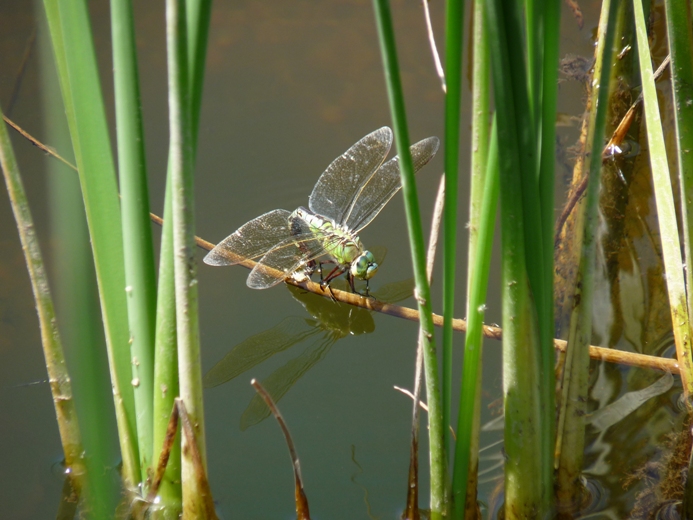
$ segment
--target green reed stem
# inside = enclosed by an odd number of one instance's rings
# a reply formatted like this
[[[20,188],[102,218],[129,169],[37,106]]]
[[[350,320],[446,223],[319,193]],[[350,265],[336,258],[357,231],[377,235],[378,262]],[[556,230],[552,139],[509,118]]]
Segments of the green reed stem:
[[[474,258],[470,259],[470,268],[468,272],[468,282],[469,290],[467,306],[467,327],[459,415],[456,429],[457,433],[453,481],[454,519],[460,519],[476,511],[477,474],[479,455],[479,447],[483,334],[483,323],[489,275],[499,193],[498,133],[494,122],[491,134],[491,140],[487,155],[485,175],[480,179],[474,179],[474,184],[483,184],[483,190],[480,211],[473,223],[475,233]]]
[[[190,85],[190,104],[193,146],[193,154],[196,150],[204,76],[206,61],[207,44],[211,14],[212,0],[186,0],[186,25],[189,79]]]
[[[41,333],[42,344],[65,460],[66,467],[70,469],[69,478],[77,496],[93,496],[92,480],[86,470],[87,464],[69,375],[55,315],[53,302],[33,220],[16,160],[4,121],[0,126],[0,161],[13,212],[17,225],[35,300]],[[109,504],[105,501],[93,505],[99,512],[110,513],[102,509]],[[3,116],[0,109],[0,121]]]
[[[72,390],[81,430],[83,448],[85,452],[89,490],[85,495],[87,509],[94,512],[95,517],[110,514],[115,508],[121,492],[112,463],[118,456],[117,435],[112,395],[94,265],[79,178],[72,169],[46,156],[48,207],[50,212],[51,262],[53,277],[51,285],[55,295],[55,308],[70,374]],[[45,16],[40,15],[40,25],[37,31],[45,137],[54,147],[73,161],[70,138]],[[35,1],[36,14],[43,14],[41,5]]]
[[[470,189],[467,263],[467,309],[477,308],[483,301],[474,305],[471,300],[471,293],[475,274],[481,268],[474,263],[479,245],[479,229],[482,212],[489,152],[490,104],[490,58],[485,20],[485,3],[475,1],[473,9],[472,90],[471,178]],[[457,439],[454,455],[455,459],[452,482],[453,518],[462,518],[466,511],[476,511],[477,499],[477,474],[481,403],[481,375],[475,371],[472,377],[476,378],[476,394],[471,397],[464,391],[467,379],[463,375],[458,416]],[[466,415],[462,408],[469,405],[464,400],[472,398],[475,408],[471,420],[463,424],[459,421]],[[479,352],[477,370],[481,365],[481,352]]]
[[[127,318],[121,220],[114,166],[87,9],[87,5],[79,0],[44,0],[63,98],[77,163],[94,258],[107,346],[123,466],[122,475],[127,487],[134,488],[141,478],[136,439],[135,412]]]
[[[684,272],[674,200],[659,109],[647,34],[647,30],[642,2],[638,0],[634,2],[634,12],[645,117],[654,191],[657,208],[658,220],[662,237],[662,252],[666,274],[674,335],[684,394],[687,399],[689,407],[693,407],[690,398],[693,391],[693,361],[690,341],[692,337],[684,278]]]
[[[160,258],[158,298],[157,303],[157,329],[155,349],[154,440],[154,454],[159,454],[163,443],[173,402],[179,392],[177,339],[176,330],[176,307],[173,256],[173,229],[171,189],[171,162],[169,158]],[[186,3],[187,10],[186,15],[188,43],[188,70],[194,71],[190,74],[191,86],[190,105],[193,147],[196,148],[208,31],[211,9],[211,0],[194,0]],[[182,502],[181,477],[180,443],[175,442],[159,492],[162,505],[172,511],[179,510]],[[155,389],[167,389],[159,392]]]
[[[503,324],[503,367],[505,418],[505,448],[507,456],[505,467],[505,518],[542,517],[550,512],[552,496],[546,491],[552,486],[543,479],[551,472],[545,467],[552,462],[547,456],[545,430],[541,423],[546,392],[542,386],[551,382],[542,371],[542,357],[546,355],[544,341],[549,326],[544,319],[546,315],[544,307],[551,297],[545,293],[551,290],[545,278],[543,229],[539,185],[537,175],[535,126],[527,123],[537,119],[531,112],[527,78],[534,72],[525,70],[524,37],[518,4],[509,0],[493,0],[487,4],[487,14],[499,142],[503,143],[499,155],[501,196]]]
[[[606,0],[602,5],[602,14],[600,22],[595,76],[599,81],[593,85],[593,105],[597,109],[593,111],[589,133],[592,137],[586,146],[585,156],[590,158],[589,179],[583,216],[583,231],[581,259],[576,282],[573,310],[571,314],[570,326],[563,382],[557,447],[556,496],[561,511],[578,511],[581,504],[583,486],[581,480],[583,467],[588,390],[589,386],[589,349],[592,333],[592,321],[597,233],[599,222],[598,208],[603,146],[609,95],[610,67],[615,37],[618,1]]]
[[[132,365],[132,378],[139,383],[134,388],[140,461],[143,483],[147,478],[147,469],[152,465],[154,344],[156,297],[156,282],[149,207],[146,166],[132,6],[130,0],[111,0],[111,11],[118,160],[120,187],[127,303],[131,339]]]
[[[665,0],[668,39],[671,58],[672,91],[675,120],[678,175],[681,193],[680,197],[681,203],[685,260],[687,267],[693,265],[693,198],[693,156],[690,152],[693,148],[693,105],[690,101],[693,97],[693,19],[690,8],[690,3],[685,0]],[[690,518],[693,511],[693,478],[687,478],[684,496],[683,517]],[[689,311],[693,308],[693,283],[690,275],[686,279],[687,302]],[[693,474],[693,457],[689,463],[689,475]]]
[[[558,81],[558,56],[560,45],[561,0],[548,0],[540,5],[543,12],[543,62],[536,67],[541,69],[541,95],[539,140],[540,144],[539,167],[539,191],[542,231],[543,279],[542,304],[538,306],[542,350],[541,359],[543,405],[542,410],[542,438],[543,456],[548,462],[554,459],[555,439],[555,353],[553,343],[555,332],[554,309],[554,248],[555,204],[554,197],[556,124]],[[545,472],[542,481],[544,485],[544,494],[549,495],[553,492],[553,465],[547,462],[543,467]]]
[[[446,34],[445,69],[446,85],[445,108],[445,141],[444,145],[445,177],[443,284],[443,313],[444,317],[443,332],[443,395],[442,400],[443,424],[451,424],[452,364],[453,339],[452,322],[454,315],[457,232],[457,208],[459,165],[461,82],[463,24],[464,18],[463,2],[459,0],[446,0]],[[444,436],[445,444],[445,452],[449,454],[450,434]]]
[[[689,102],[693,99],[693,19],[690,2],[683,0],[665,0],[669,47],[671,56],[671,63],[670,67],[673,86],[672,90],[676,133],[676,146],[678,165],[678,174],[681,191],[681,207],[683,216],[685,260],[687,266],[693,265],[693,247],[691,235],[693,231],[693,156],[690,152],[693,148],[693,103]],[[687,282],[688,308],[693,310],[693,281],[689,275]]]
[[[203,465],[206,467],[206,459],[200,354],[198,303],[194,235],[193,146],[189,97],[190,89],[186,32],[186,15],[183,0],[167,0],[167,58],[169,74],[169,99],[172,191],[174,262],[180,396],[185,404],[192,422]],[[183,514],[198,518],[206,518],[206,508],[193,463],[191,449],[186,449],[187,441],[183,440],[182,457]]]
[[[154,434],[153,455],[158,458],[163,445],[171,412],[175,399],[179,395],[176,307],[174,272],[171,176],[167,177],[164,213],[164,224],[162,228],[157,301],[155,354],[154,394],[153,410],[153,430]],[[169,460],[159,490],[159,496],[163,507],[173,511],[180,511],[182,507],[180,439],[173,444]]]
[[[444,447],[443,417],[441,402],[430,293],[430,289],[426,274],[425,246],[409,144],[404,101],[399,71],[393,26],[388,0],[374,0],[374,7],[381,51],[397,149],[400,160],[402,183],[412,259],[415,274],[417,299],[421,318],[424,342],[423,346],[428,406],[430,449],[431,518],[440,519],[447,509],[446,498],[446,458]]]

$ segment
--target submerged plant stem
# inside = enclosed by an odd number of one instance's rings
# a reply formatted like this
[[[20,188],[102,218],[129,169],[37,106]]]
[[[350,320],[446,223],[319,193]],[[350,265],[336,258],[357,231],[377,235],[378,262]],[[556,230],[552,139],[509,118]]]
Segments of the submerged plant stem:
[[[662,237],[662,252],[665,269],[673,329],[684,394],[689,409],[693,409],[691,399],[693,392],[693,352],[691,345],[692,336],[684,277],[684,269],[679,238],[679,232],[666,151],[649,47],[647,32],[642,2],[638,0],[633,2],[639,62],[642,82],[644,109],[652,175],[659,225]]]
[[[581,479],[585,438],[585,422],[588,387],[589,355],[589,344],[591,339],[594,285],[594,276],[598,220],[598,198],[602,158],[601,153],[590,153],[595,150],[601,151],[604,138],[609,89],[610,67],[606,66],[612,60],[617,2],[610,1],[603,2],[597,61],[603,65],[596,69],[599,73],[592,104],[596,107],[591,124],[592,138],[587,147],[586,156],[590,158],[589,180],[584,215],[581,261],[576,285],[573,310],[571,316],[566,362],[562,384],[562,395],[556,444],[557,470],[556,494],[559,511],[569,513],[577,511],[581,502],[582,494]]]
[[[72,394],[72,389],[55,315],[53,302],[45,269],[33,221],[12,146],[5,125],[0,122],[0,161],[13,212],[17,225],[34,296],[40,327],[43,349],[66,465],[69,470],[69,479],[77,496],[81,496],[87,482],[85,459],[78,419]]]

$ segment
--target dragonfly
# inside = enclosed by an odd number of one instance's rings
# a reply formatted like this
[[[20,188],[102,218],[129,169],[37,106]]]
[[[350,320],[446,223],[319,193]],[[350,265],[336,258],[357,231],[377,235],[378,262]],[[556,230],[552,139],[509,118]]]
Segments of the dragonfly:
[[[358,235],[380,212],[401,187],[399,155],[385,162],[394,137],[390,128],[383,127],[365,136],[332,162],[319,178],[309,198],[308,208],[300,207],[292,212],[282,209],[270,211],[249,221],[214,247],[203,259],[206,264],[215,266],[234,265],[249,259],[258,260],[248,276],[247,285],[254,289],[267,289],[290,277],[300,278],[310,277],[318,265],[323,289],[335,278],[345,273],[352,291],[356,293],[354,279],[365,280],[368,295],[368,281],[375,275],[379,266],[373,253],[365,249]],[[439,147],[438,137],[429,137],[410,146],[414,169],[416,173],[433,158]],[[322,262],[337,264],[326,277],[322,278]],[[318,260],[327,257],[324,262]]]

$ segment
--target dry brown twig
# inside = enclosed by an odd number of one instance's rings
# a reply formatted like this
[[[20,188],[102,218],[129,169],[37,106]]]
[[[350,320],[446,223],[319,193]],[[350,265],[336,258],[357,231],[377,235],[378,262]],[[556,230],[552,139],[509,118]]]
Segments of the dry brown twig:
[[[286,283],[299,287],[305,290],[324,297],[331,298],[340,302],[411,321],[419,321],[419,312],[413,309],[379,301],[371,297],[367,298],[360,295],[336,289],[326,292],[320,284],[308,280],[299,282],[287,277]],[[597,360],[643,368],[649,368],[679,374],[678,363],[673,359],[634,353],[602,347],[590,346],[590,357]],[[52,149],[39,141],[13,122],[5,118],[5,121],[25,138],[48,154],[60,160],[76,171],[76,167],[61,157]],[[502,331],[499,327],[483,325],[483,333],[485,337],[498,340],[502,339]],[[467,325],[466,319],[453,319],[453,330],[465,333]],[[196,243],[201,249],[210,250],[216,245],[196,236]],[[555,338],[554,347],[560,351],[565,351],[566,341]],[[443,317],[434,313],[433,318],[435,327],[443,327]],[[250,269],[254,268],[256,262],[245,259],[238,264]],[[159,225],[163,225],[163,219],[150,212],[151,220]]]

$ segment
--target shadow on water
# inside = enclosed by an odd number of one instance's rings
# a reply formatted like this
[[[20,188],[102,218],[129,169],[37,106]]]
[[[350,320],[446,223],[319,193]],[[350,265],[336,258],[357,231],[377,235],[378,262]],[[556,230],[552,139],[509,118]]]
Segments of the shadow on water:
[[[292,297],[301,304],[311,317],[289,316],[267,330],[252,336],[232,347],[230,351],[205,374],[203,381],[205,388],[216,387],[232,380],[277,354],[300,344],[309,344],[303,351],[260,382],[277,403],[301,377],[324,357],[335,343],[345,337],[372,333],[375,329],[375,323],[370,311],[328,299],[287,284]],[[400,301],[413,295],[414,279],[408,279],[385,285],[372,294],[376,299],[392,303]],[[269,417],[270,410],[259,396],[255,395],[241,416],[240,429],[245,430]],[[342,279],[331,284],[336,288],[346,291],[346,282]]]

